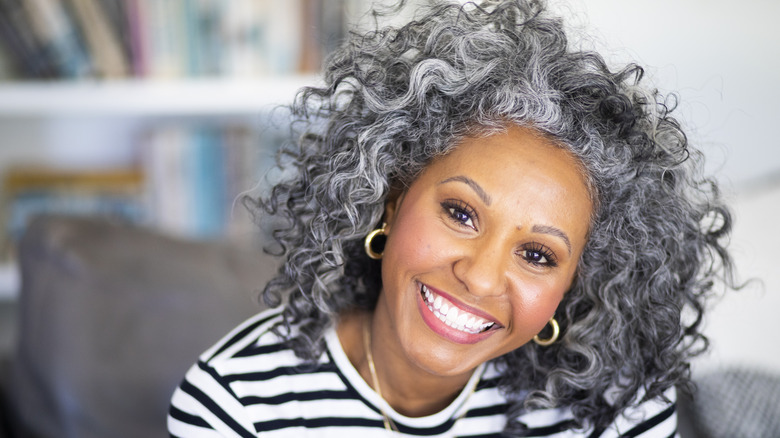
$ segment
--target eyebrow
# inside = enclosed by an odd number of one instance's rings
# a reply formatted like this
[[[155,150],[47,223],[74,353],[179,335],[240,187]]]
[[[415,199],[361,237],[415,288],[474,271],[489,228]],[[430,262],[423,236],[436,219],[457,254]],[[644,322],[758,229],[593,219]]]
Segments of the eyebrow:
[[[567,247],[570,255],[572,250],[571,243],[566,233],[556,227],[544,225],[534,225],[532,228],[532,232],[552,235],[558,237],[563,240]]]
[[[492,199],[478,183],[470,178],[465,176],[460,175],[458,176],[451,177],[439,182],[439,185],[451,182],[459,182],[464,183],[471,187],[474,191],[485,204],[489,206],[492,202]]]

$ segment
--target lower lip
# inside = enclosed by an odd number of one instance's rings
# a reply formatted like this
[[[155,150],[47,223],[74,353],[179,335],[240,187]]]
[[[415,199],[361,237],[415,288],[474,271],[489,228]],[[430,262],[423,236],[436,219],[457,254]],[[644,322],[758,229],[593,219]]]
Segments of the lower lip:
[[[418,286],[416,295],[417,299],[418,309],[423,320],[430,329],[442,337],[455,343],[462,344],[473,344],[481,341],[491,336],[495,330],[489,330],[484,332],[473,334],[467,333],[453,328],[447,325],[434,315],[423,298]]]

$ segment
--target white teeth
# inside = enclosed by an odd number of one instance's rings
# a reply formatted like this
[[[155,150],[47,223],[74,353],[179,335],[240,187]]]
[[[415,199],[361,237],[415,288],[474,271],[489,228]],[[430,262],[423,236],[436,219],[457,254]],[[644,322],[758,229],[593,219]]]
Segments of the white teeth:
[[[447,313],[447,320],[452,323],[454,323],[457,319],[459,315],[459,311],[456,307],[452,306]]]
[[[495,322],[488,322],[465,311],[459,309],[455,306],[448,302],[440,296],[432,293],[426,286],[422,285],[421,290],[428,308],[438,319],[448,326],[468,333],[475,334],[483,332],[495,325]]]

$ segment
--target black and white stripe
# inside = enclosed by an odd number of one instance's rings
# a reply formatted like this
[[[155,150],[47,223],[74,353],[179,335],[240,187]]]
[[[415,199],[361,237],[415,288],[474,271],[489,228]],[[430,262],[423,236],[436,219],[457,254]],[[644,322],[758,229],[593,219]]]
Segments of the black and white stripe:
[[[231,437],[279,437],[368,438],[385,434],[380,407],[391,416],[401,433],[394,436],[441,438],[448,437],[477,438],[500,437],[505,423],[505,414],[508,404],[497,388],[497,373],[493,367],[487,365],[475,391],[469,398],[467,393],[462,394],[444,411],[427,417],[411,418],[396,413],[369,388],[349,362],[339,343],[334,330],[326,334],[327,351],[316,364],[305,364],[268,329],[280,319],[279,310],[272,310],[260,314],[241,325],[201,356],[200,361],[192,367],[173,396],[168,421],[170,436],[186,438]],[[598,436],[605,438],[621,437],[664,438],[674,436],[676,419],[673,404],[647,403],[623,416],[611,427]],[[531,436],[564,438],[589,437],[590,433],[576,433],[567,428],[571,417],[566,410],[550,409],[530,412],[519,419],[529,426]]]

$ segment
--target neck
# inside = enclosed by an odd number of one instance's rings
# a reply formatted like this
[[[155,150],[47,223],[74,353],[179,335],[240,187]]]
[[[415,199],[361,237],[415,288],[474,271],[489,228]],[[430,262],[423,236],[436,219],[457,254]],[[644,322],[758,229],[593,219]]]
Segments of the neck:
[[[392,342],[391,332],[383,329],[385,324],[381,312],[374,315],[367,313],[352,313],[342,317],[337,330],[342,345],[349,359],[367,383],[384,398],[386,402],[398,412],[409,417],[419,417],[433,414],[447,407],[461,392],[471,376],[471,372],[462,375],[450,376],[439,376],[411,364],[406,360],[403,350]],[[365,323],[368,327],[366,331],[368,344],[375,367],[377,384],[375,384],[370,367],[363,337]]]

